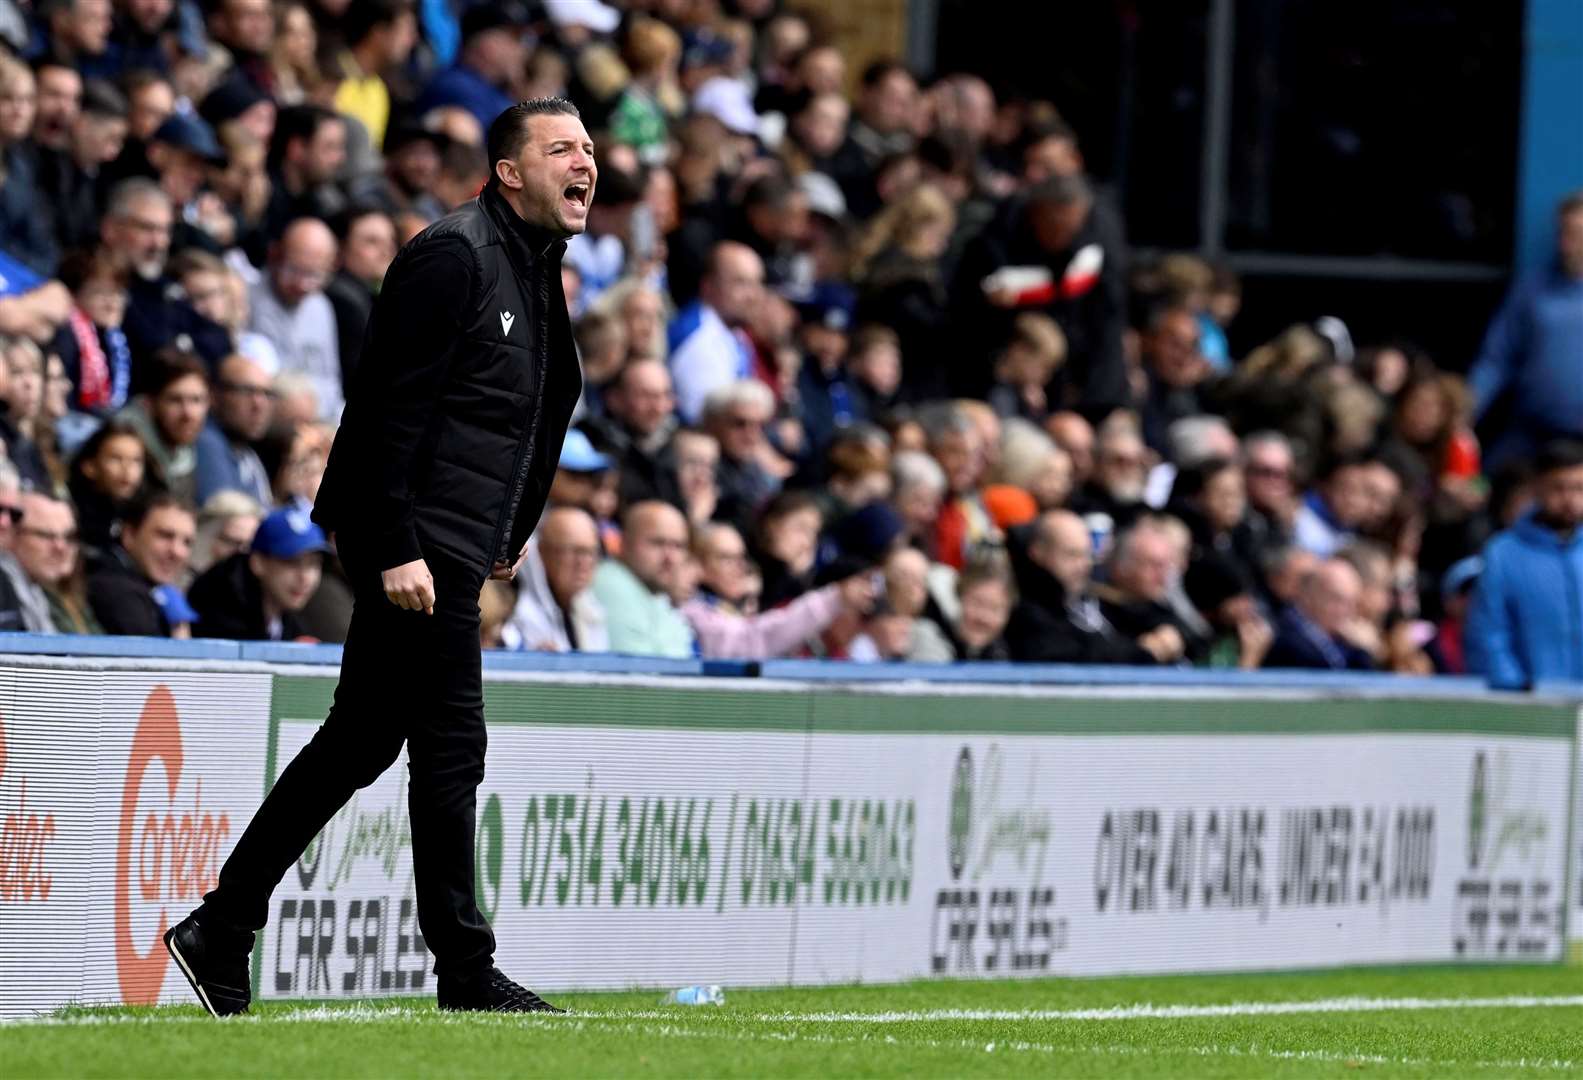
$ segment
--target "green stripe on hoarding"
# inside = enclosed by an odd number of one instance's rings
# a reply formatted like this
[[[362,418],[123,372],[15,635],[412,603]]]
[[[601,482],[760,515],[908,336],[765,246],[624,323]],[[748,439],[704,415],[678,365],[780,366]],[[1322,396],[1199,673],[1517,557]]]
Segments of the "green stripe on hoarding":
[[[485,698],[490,724],[544,724],[716,730],[807,731],[826,733],[1074,734],[1078,735],[1436,733],[1574,738],[1577,710],[1568,706],[1497,701],[1348,698],[1257,698],[1244,696],[1060,697],[872,693],[810,685],[804,689],[749,690],[725,684],[717,687],[513,681],[485,683]],[[332,677],[275,676],[272,715],[275,720],[319,723],[329,709],[335,683]]]

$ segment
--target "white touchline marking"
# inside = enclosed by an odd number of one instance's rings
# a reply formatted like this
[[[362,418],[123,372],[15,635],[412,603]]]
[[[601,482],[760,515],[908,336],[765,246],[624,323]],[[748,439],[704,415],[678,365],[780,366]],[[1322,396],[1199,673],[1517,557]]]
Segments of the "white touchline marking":
[[[966,1021],[1089,1020],[1170,1019],[1360,1012],[1459,1009],[1583,1007],[1583,995],[1559,996],[1516,996],[1473,998],[1378,998],[1352,997],[1275,1002],[1246,1002],[1205,1005],[1159,1005],[1146,1003],[1116,1007],[1057,1010],[957,1010],[951,1009],[862,1013],[856,1012],[792,1013],[765,1014],[763,1018],[802,1023],[891,1023],[951,1020]]]
[[[879,1012],[749,1013],[726,1008],[622,1010],[573,1010],[569,1019],[603,1021],[676,1020],[686,1017],[728,1017],[734,1022],[773,1023],[878,1024],[953,1021],[1057,1021],[1216,1018],[1305,1014],[1466,1009],[1583,1007],[1583,995],[1546,996],[1516,995],[1474,998],[1384,998],[1350,997],[1272,1002],[1247,1002],[1201,1005],[1144,1003],[1117,1007],[1058,1010],[931,1010]],[[337,1005],[328,1003],[263,1013],[254,1012],[224,1019],[223,1023],[465,1023],[490,1022],[564,1024],[569,1020],[545,1014],[500,1014],[448,1013],[390,1005]],[[19,1018],[0,1025],[73,1026],[124,1024],[215,1023],[211,1017],[179,1013],[131,1014],[89,1011],[76,1014]]]

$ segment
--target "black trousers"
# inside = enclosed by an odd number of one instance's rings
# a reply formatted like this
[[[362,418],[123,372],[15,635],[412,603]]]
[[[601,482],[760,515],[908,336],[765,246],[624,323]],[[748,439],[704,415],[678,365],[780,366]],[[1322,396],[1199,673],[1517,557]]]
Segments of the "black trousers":
[[[373,782],[395,762],[405,742],[409,752],[411,841],[419,925],[439,974],[468,975],[491,964],[495,945],[492,929],[476,905],[474,867],[476,790],[483,777],[486,745],[481,668],[479,597],[481,573],[432,560],[427,563],[436,581],[436,606],[433,615],[399,609],[385,597],[378,574],[343,537],[339,546],[354,592],[354,607],[333,704],[327,719],[278,779],[221,870],[216,888],[205,896],[198,922],[223,934],[234,933],[245,948],[268,920],[270,895],[313,838],[357,790]]]

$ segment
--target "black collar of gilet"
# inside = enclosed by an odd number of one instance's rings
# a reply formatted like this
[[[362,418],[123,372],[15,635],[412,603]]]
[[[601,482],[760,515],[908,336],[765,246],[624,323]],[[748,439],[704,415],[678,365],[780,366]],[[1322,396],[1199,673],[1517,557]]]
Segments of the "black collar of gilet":
[[[481,205],[503,236],[507,249],[522,271],[535,262],[547,259],[557,266],[565,250],[565,238],[557,232],[528,223],[515,211],[498,190],[494,183],[486,185],[480,196]]]

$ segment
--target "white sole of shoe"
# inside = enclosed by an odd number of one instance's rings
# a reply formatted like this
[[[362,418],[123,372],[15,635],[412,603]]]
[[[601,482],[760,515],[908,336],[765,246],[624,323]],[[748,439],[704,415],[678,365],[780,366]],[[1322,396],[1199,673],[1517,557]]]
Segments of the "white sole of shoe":
[[[219,1018],[220,1014],[216,1010],[210,1001],[206,992],[196,979],[192,970],[174,941],[172,934],[168,932],[164,939],[167,950],[178,965],[184,976],[206,1010],[212,1017]]]

